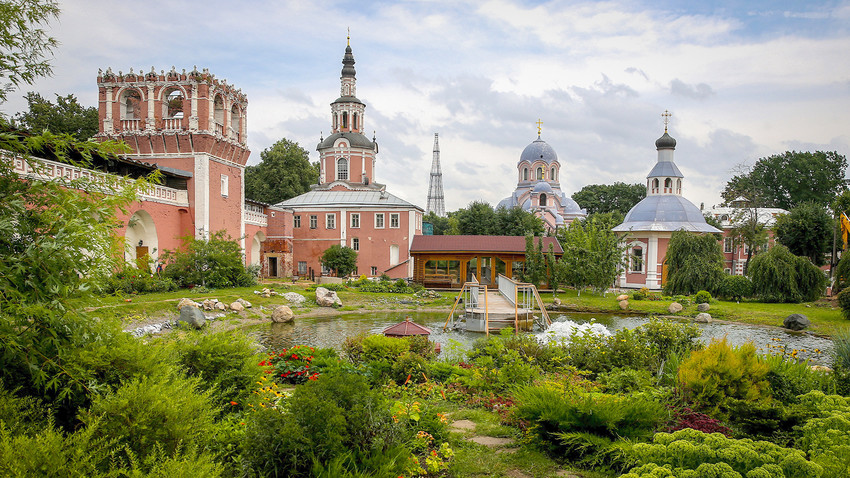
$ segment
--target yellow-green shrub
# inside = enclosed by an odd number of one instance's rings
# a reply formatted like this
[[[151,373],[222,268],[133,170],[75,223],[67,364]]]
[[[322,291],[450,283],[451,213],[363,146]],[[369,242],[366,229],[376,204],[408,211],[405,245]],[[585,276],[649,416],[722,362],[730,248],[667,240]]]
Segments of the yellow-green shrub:
[[[702,409],[710,409],[717,411],[723,407],[728,398],[752,401],[770,396],[770,388],[766,377],[769,371],[769,366],[760,360],[752,343],[748,343],[736,348],[730,346],[725,339],[721,341],[714,340],[703,351],[695,351],[681,366],[678,373],[678,380],[687,398]]]

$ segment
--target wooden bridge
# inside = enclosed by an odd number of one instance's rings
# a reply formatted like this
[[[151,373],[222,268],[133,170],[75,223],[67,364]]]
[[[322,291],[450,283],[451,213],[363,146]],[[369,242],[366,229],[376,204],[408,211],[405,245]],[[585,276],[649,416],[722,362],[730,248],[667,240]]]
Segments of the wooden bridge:
[[[466,282],[461,289],[444,326],[444,330],[448,328],[460,328],[462,323],[466,331],[483,332],[488,335],[492,331],[497,331],[507,327],[512,327],[516,333],[520,330],[531,330],[535,323],[534,311],[539,310],[542,316],[538,323],[544,329],[551,321],[535,286],[531,284],[518,282],[499,274],[497,278],[497,287],[492,289],[478,283],[474,276],[472,281]],[[461,302],[463,302],[464,314],[456,319],[454,314]]]

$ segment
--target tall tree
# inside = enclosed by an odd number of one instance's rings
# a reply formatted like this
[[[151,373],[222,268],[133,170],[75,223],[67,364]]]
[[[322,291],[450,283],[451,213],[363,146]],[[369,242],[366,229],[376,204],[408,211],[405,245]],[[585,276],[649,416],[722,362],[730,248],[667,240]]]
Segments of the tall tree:
[[[29,111],[17,113],[14,118],[15,122],[22,128],[35,133],[46,130],[58,134],[66,133],[78,140],[84,141],[93,137],[98,131],[98,123],[99,119],[97,107],[85,107],[79,104],[77,98],[72,94],[63,97],[56,94],[56,105],[34,92],[29,92],[26,96]]]
[[[747,255],[744,267],[744,273],[746,274],[752,257],[760,248],[768,243],[768,230],[764,223],[760,220],[758,208],[750,208],[746,207],[738,209],[732,220],[733,226],[729,232],[734,247],[744,247],[746,251]]]
[[[284,138],[260,153],[261,161],[258,165],[247,167],[245,171],[245,194],[247,198],[271,204],[275,204],[307,192],[310,185],[317,182],[319,175],[318,163],[310,164],[308,152],[296,143]]]
[[[723,269],[723,257],[720,245],[712,234],[696,234],[682,230],[673,232],[669,243],[665,258],[668,269],[667,281],[664,287],[665,293],[672,295],[683,294],[688,295],[704,290],[716,294],[724,276]]]
[[[788,248],[793,255],[808,257],[817,267],[825,263],[824,255],[831,247],[830,242],[833,235],[833,221],[826,209],[818,204],[807,202],[793,208],[789,213],[778,217],[776,222],[775,231],[777,241]]]
[[[755,207],[776,207],[789,210],[809,200],[819,204],[829,204],[844,188],[844,175],[848,165],[846,157],[835,152],[802,152],[790,151],[760,159],[750,168],[739,168],[738,174],[728,181],[722,195],[727,204],[742,197]]]
[[[583,288],[590,287],[598,292],[603,292],[613,284],[623,264],[624,250],[617,235],[611,231],[604,218],[600,216],[599,221],[573,221],[568,228],[558,229],[557,238],[565,251],[561,259],[555,266],[557,270],[555,274],[562,282],[572,286],[580,293]]]
[[[616,181],[613,185],[599,184],[588,185],[572,195],[572,199],[576,201],[580,206],[587,209],[588,214],[615,212],[625,215],[636,204],[646,197],[646,185],[640,184],[628,184]]]
[[[5,102],[9,93],[22,84],[31,84],[36,78],[51,75],[51,68],[48,58],[58,43],[55,38],[49,36],[44,28],[50,20],[57,18],[59,14],[58,2],[53,0],[2,0],[0,4],[0,103]]]
[[[458,232],[462,235],[488,235],[497,234],[497,220],[495,211],[489,203],[482,201],[474,201],[467,206],[467,208],[459,209],[453,216],[458,221]]]
[[[449,217],[441,217],[437,215],[432,211],[427,214],[423,217],[423,221],[431,224],[433,228],[433,235],[443,235],[448,234],[451,226]]]
[[[522,236],[530,233],[535,236],[541,236],[544,232],[544,228],[542,220],[533,213],[518,207],[505,208],[501,207],[495,210],[496,222],[496,229],[491,233],[495,235]]]

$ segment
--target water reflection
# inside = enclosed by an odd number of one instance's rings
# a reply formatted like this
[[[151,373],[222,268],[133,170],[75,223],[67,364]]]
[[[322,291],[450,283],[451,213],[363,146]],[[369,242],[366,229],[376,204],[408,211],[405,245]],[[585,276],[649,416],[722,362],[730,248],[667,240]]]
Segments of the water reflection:
[[[260,343],[272,349],[288,348],[296,344],[339,349],[346,337],[361,333],[372,334],[379,333],[385,328],[409,317],[415,322],[430,328],[433,332],[430,339],[440,343],[445,352],[460,347],[467,350],[482,334],[451,330],[447,331],[442,330],[447,314],[443,312],[400,312],[356,314],[344,314],[331,317],[297,318],[293,323],[285,324],[272,323],[251,327],[248,332],[257,337]],[[769,353],[768,345],[786,346],[789,353],[793,350],[806,350],[798,355],[802,358],[815,358],[814,349],[822,351],[819,362],[826,363],[833,347],[831,340],[796,332],[789,332],[782,329],[741,324],[697,324],[702,332],[701,340],[707,342],[714,338],[719,339],[725,337],[732,345],[739,345],[752,340],[762,353]],[[603,325],[612,332],[624,328],[632,329],[646,322],[646,317],[627,317],[611,314],[583,313],[569,313],[556,317],[553,321],[572,321],[580,325],[593,321]]]

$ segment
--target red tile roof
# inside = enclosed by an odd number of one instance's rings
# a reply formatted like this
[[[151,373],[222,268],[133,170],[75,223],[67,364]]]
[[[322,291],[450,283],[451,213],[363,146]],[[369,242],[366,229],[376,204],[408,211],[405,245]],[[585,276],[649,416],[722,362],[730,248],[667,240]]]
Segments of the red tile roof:
[[[497,252],[525,254],[525,236],[495,236],[473,235],[415,235],[410,248],[410,253],[435,252]],[[555,237],[542,237],[544,253],[548,251],[551,243],[555,254],[563,254],[563,250]],[[541,238],[535,237],[535,247]]]
[[[403,322],[390,326],[383,330],[382,333],[387,336],[403,336],[426,335],[430,335],[432,331],[428,328],[412,322],[410,318],[406,318]]]

